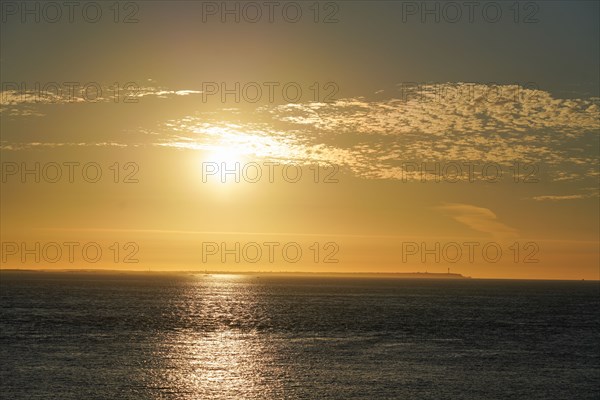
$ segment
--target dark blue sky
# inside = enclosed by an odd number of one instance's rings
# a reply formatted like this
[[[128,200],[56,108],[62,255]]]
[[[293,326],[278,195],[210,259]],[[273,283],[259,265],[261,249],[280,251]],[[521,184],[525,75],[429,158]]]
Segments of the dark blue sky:
[[[597,1],[560,1],[522,2],[517,15],[512,1],[482,2],[475,8],[470,22],[467,8],[461,7],[462,18],[456,23],[449,22],[455,15],[443,2],[342,1],[332,10],[322,2],[318,19],[336,19],[337,23],[314,23],[315,14],[310,2],[301,2],[303,14],[298,23],[291,23],[285,20],[283,11],[274,10],[274,23],[269,23],[264,13],[259,23],[245,22],[242,10],[239,23],[235,23],[232,16],[225,16],[227,23],[222,23],[219,11],[214,15],[203,14],[202,2],[137,1],[139,10],[129,10],[139,22],[130,24],[114,24],[112,11],[104,6],[102,19],[97,23],[86,23],[81,14],[75,13],[75,23],[46,23],[41,13],[41,23],[21,23],[18,15],[3,15],[1,47],[2,81],[90,80],[101,81],[153,79],[162,85],[173,87],[196,87],[205,81],[240,79],[249,81],[276,80],[337,81],[344,96],[367,95],[381,89],[389,91],[399,82],[441,82],[518,83],[535,82],[539,87],[561,96],[598,95],[599,38],[599,6]],[[439,23],[434,22],[435,16],[419,14],[426,7],[439,7]],[[500,6],[502,16],[492,24],[495,10],[489,3]]]

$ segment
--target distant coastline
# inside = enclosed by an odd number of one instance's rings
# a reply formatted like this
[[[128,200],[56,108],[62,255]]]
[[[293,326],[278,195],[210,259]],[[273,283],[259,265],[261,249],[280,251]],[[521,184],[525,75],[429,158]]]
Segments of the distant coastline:
[[[511,281],[552,281],[598,283],[600,279],[562,279],[487,277],[483,278],[477,277],[465,276],[459,273],[410,272],[338,272],[276,271],[230,271],[208,270],[127,270],[101,269],[34,269],[0,268],[0,274],[19,274],[23,275],[39,273],[43,274],[86,275],[91,276],[95,275],[99,276],[106,275],[135,277],[136,276],[165,276],[172,275],[200,277],[216,275],[230,275],[247,276],[259,278],[263,276],[313,277],[366,278],[419,280],[488,280]]]
[[[290,276],[320,276],[353,277],[380,277],[404,279],[471,279],[471,277],[456,273],[406,272],[408,273],[380,272],[313,272],[293,271],[289,272],[285,271],[280,272],[276,271],[244,271],[240,272],[232,271],[216,271],[206,270],[202,271],[192,270],[169,271],[161,270],[150,271],[130,270],[90,269],[0,269],[0,273],[67,273],[74,274],[78,273],[87,274],[150,274],[163,275],[174,274],[197,275],[258,275],[273,276],[277,275]]]

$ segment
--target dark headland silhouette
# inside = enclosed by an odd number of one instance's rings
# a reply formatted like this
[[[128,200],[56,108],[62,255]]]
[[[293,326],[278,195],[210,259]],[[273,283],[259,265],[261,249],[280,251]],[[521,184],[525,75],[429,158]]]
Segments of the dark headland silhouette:
[[[294,271],[229,271],[207,270],[198,271],[196,270],[122,270],[100,269],[14,269],[0,269],[1,273],[41,273],[100,274],[104,275],[111,274],[125,275],[130,274],[155,274],[159,275],[166,274],[205,275],[262,275],[266,276],[271,275],[294,276],[328,276],[351,277],[386,277],[404,279],[471,279],[471,277],[456,273],[409,272],[405,273],[387,272],[316,272]]]

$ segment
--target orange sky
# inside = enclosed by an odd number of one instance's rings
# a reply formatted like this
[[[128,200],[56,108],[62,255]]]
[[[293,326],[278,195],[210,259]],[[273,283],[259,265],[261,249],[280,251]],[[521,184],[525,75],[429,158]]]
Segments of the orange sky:
[[[14,268],[346,272],[454,272],[480,278],[599,279],[598,142],[600,104],[598,100],[598,3],[544,4],[539,23],[515,24],[511,17],[493,25],[483,19],[453,24],[403,20],[400,6],[391,2],[342,2],[333,23],[306,11],[300,22],[233,22],[204,15],[200,2],[141,2],[134,23],[116,23],[109,18],[92,25],[84,20],[56,23],[25,21],[3,13],[1,44],[1,253],[0,268]]]

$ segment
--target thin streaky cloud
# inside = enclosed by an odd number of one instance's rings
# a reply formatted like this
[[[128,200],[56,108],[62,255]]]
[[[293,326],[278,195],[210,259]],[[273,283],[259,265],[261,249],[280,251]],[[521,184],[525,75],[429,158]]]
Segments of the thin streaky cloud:
[[[495,238],[502,239],[506,239],[517,236],[517,230],[499,221],[497,215],[488,208],[481,207],[468,204],[454,203],[448,203],[437,207],[438,210],[469,228],[479,232],[485,233]]]

